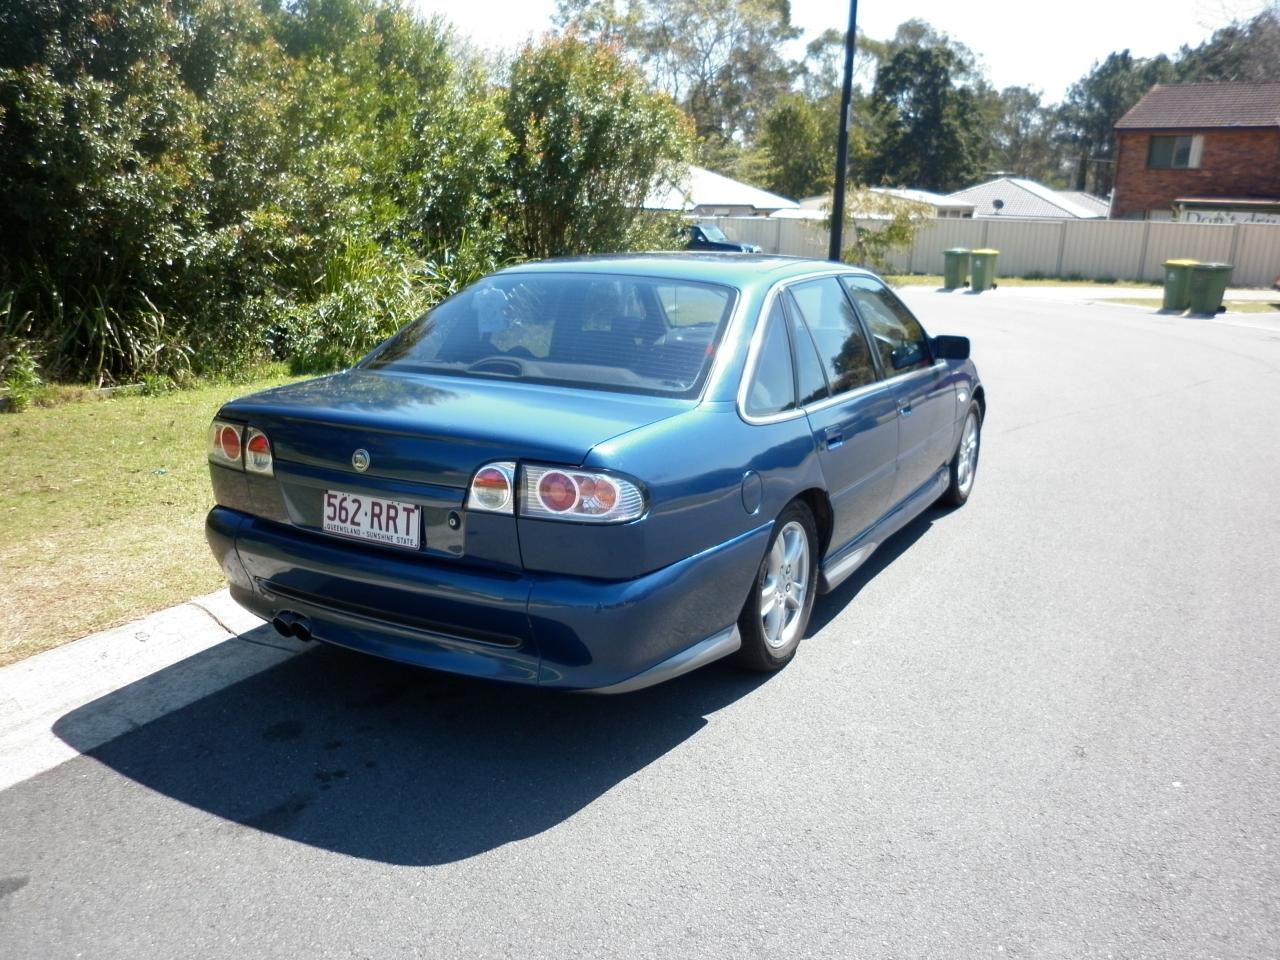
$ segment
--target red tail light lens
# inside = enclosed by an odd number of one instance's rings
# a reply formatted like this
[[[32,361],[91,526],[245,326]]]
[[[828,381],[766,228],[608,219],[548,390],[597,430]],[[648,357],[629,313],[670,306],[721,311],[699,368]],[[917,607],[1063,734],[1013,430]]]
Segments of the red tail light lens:
[[[533,517],[550,518],[583,522],[608,523],[625,522],[642,516],[647,508],[645,493],[637,482],[618,475],[545,466],[523,465],[521,514]]]
[[[214,420],[210,427],[208,453],[210,461],[238,469],[242,467],[241,457],[242,451],[241,426]]]
[[[229,460],[239,460],[241,452],[241,442],[239,432],[231,426],[223,426],[219,436],[219,440],[224,456]]]
[[[472,479],[466,505],[467,509],[509,514],[513,512],[514,500],[513,494],[515,466],[514,462],[505,461],[488,464],[481,468]]]
[[[270,442],[263,432],[250,426],[246,432],[244,466],[247,471],[267,475],[273,475],[273,459]]]
[[[555,513],[563,513],[573,508],[579,500],[579,491],[577,485],[569,475],[558,471],[550,471],[542,475],[537,487],[537,497],[540,504],[546,509]]]

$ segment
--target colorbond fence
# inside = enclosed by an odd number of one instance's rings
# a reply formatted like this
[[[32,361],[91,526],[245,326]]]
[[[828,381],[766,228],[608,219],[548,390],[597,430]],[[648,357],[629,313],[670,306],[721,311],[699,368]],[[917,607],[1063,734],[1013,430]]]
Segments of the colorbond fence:
[[[1250,224],[1220,225],[1141,221],[1091,221],[1011,220],[983,218],[930,220],[918,231],[913,248],[889,255],[890,272],[941,274],[944,249],[956,247],[999,249],[998,273],[1007,276],[1034,276],[1112,280],[1162,280],[1164,260],[1180,258],[1233,263],[1233,286],[1269,287],[1280,274],[1280,225]],[[735,240],[759,244],[766,252],[820,258],[827,256],[828,234],[820,222],[770,218],[716,218],[716,222]]]

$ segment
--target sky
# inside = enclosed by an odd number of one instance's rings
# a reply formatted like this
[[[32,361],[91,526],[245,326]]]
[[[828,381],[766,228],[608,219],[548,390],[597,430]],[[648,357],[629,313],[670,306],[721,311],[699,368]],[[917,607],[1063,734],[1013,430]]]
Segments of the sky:
[[[959,0],[862,0],[858,4],[858,28],[872,38],[888,39],[902,21],[918,17],[949,34],[978,54],[990,81],[998,88],[1016,85],[1041,90],[1046,103],[1060,102],[1069,86],[1109,53],[1128,48],[1136,58],[1176,52],[1182,44],[1195,45],[1232,20],[1250,17],[1267,6],[1265,0],[1118,0],[1073,0],[1057,4],[989,0],[981,4]],[[508,50],[552,28],[555,0],[474,0],[469,4],[451,0],[410,0],[423,14],[441,14],[482,50]],[[792,22],[805,32],[792,57],[802,54],[803,44],[829,27],[846,30],[849,6],[842,0],[791,0]]]

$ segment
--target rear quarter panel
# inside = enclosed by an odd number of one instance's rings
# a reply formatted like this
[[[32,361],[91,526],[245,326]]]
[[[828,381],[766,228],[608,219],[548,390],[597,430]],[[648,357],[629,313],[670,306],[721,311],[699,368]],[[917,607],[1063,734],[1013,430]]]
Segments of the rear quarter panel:
[[[637,522],[608,526],[520,518],[520,542],[525,569],[609,579],[626,579],[656,570],[714,547],[771,522],[793,495],[810,486],[823,486],[812,438],[803,418],[762,426],[744,423],[731,402],[707,402],[686,413],[630,432],[595,447],[582,466],[620,471],[642,482],[648,495],[648,512]]]

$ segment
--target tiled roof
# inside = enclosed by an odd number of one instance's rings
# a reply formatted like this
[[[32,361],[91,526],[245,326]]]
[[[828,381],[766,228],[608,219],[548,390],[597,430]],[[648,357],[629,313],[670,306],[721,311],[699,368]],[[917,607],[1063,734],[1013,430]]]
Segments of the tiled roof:
[[[1108,206],[1106,201],[1092,196],[1086,203],[1074,193],[1056,191],[1035,181],[1018,178],[1004,177],[953,193],[948,198],[954,201],[964,201],[974,205],[974,217],[985,217],[1064,219],[1093,219],[1107,216]]]
[[[1115,124],[1116,129],[1160,130],[1229,127],[1267,127],[1280,126],[1280,83],[1202,83],[1200,84],[1156,85]]]

